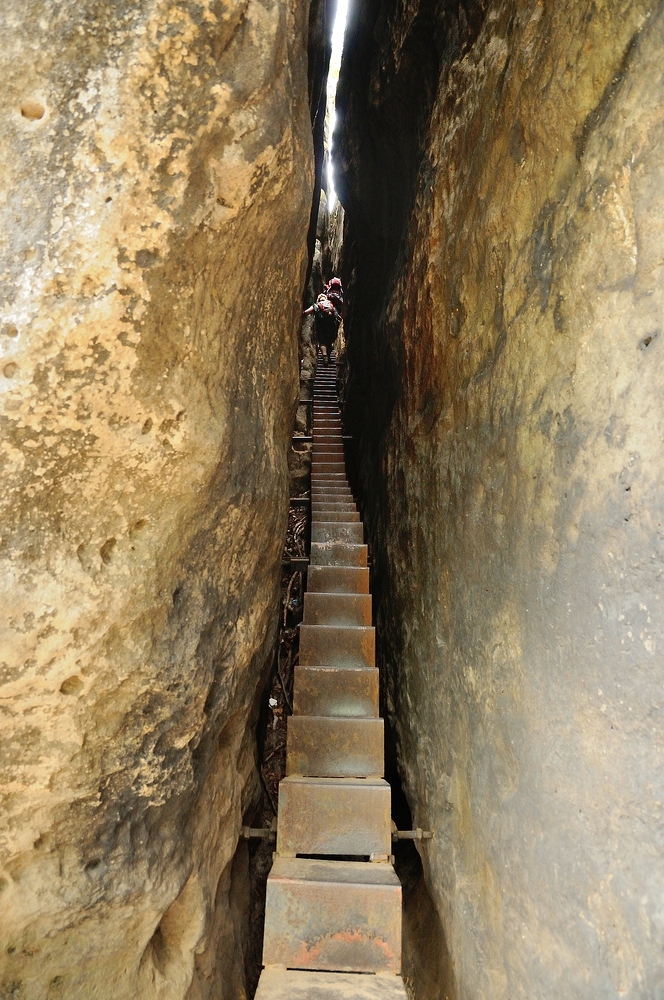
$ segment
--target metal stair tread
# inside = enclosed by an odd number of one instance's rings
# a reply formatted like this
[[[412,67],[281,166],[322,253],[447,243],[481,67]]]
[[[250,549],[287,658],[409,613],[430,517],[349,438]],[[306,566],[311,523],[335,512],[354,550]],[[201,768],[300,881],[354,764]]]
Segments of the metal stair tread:
[[[387,863],[377,864],[373,862],[300,858],[275,857],[269,877],[309,882],[378,885],[400,887],[400,882],[392,865]],[[351,782],[369,784],[372,779],[288,779],[330,783]],[[380,784],[387,784],[381,780]]]
[[[293,970],[277,967],[268,967],[262,972],[254,1000],[406,1000],[407,996],[403,982],[399,976],[388,974],[365,974],[338,972],[325,972],[302,970]]]

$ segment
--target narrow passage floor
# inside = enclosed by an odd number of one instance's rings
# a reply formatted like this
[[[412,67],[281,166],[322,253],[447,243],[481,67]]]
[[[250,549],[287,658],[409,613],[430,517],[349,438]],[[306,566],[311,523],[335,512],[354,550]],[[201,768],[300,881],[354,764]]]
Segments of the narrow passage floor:
[[[390,785],[384,780],[383,720],[379,716],[379,693],[369,587],[368,555],[359,514],[346,477],[341,419],[336,389],[335,362],[326,366],[319,362],[314,383],[313,444],[311,479],[311,552],[300,637],[300,664],[295,668],[293,714],[288,721],[286,775],[279,785],[276,853],[267,884],[263,964],[256,1000],[406,1000],[401,977],[401,886],[393,868]]]

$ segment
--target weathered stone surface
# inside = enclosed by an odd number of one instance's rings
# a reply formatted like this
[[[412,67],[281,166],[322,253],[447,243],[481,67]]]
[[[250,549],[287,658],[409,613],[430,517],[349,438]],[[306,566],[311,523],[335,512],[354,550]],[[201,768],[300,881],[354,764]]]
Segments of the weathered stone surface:
[[[346,211],[346,282],[354,294],[346,326],[350,365],[349,430],[362,433],[359,464],[376,581],[378,659],[389,670],[388,702],[399,736],[400,761],[416,825],[435,829],[435,840],[422,848],[426,877],[447,935],[455,981],[421,995],[471,998],[662,997],[662,839],[661,603],[664,346],[664,181],[661,151],[664,140],[664,11],[653,3],[501,0],[485,4],[438,5],[428,51],[440,60],[426,138],[400,113],[414,101],[422,21],[433,5],[413,1],[401,5],[367,4],[356,19],[357,42],[341,72],[346,104],[343,193]],[[397,188],[396,156],[418,157],[419,170],[403,226],[388,196]],[[389,279],[377,280],[373,245]]]
[[[167,998],[241,995],[241,949],[234,943],[231,867],[243,810],[252,791],[254,702],[273,633],[288,492],[286,456],[297,394],[297,340],[313,169],[307,90],[307,5],[301,2],[162,0],[60,3],[7,1],[3,4],[0,216],[2,240],[0,323],[3,470],[0,480],[2,779],[0,910],[0,995],[24,998]]]

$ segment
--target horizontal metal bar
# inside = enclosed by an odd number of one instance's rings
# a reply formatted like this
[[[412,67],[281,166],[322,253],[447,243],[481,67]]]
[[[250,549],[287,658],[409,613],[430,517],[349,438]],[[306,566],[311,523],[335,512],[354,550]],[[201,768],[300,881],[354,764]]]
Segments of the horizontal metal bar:
[[[309,564],[309,557],[291,556],[282,560],[282,568],[286,569],[290,568],[296,570],[307,571]]]
[[[392,836],[392,841],[403,840],[423,840],[432,839],[434,835],[433,831],[425,831],[420,828],[413,829],[415,830],[401,831],[393,831]]]

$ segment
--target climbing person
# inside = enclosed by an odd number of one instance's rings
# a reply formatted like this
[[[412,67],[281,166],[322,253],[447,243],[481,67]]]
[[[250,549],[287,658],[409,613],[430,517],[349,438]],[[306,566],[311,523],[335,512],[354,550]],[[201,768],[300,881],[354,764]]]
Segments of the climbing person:
[[[315,329],[315,337],[322,354],[325,364],[329,364],[331,349],[336,340],[341,317],[334,305],[325,294],[319,294],[316,303],[304,311],[304,315],[314,315]]]
[[[338,277],[334,277],[324,286],[324,293],[332,303],[340,317],[344,319],[344,306],[343,289],[341,281]]]

